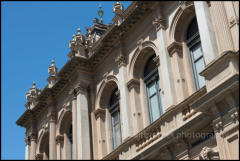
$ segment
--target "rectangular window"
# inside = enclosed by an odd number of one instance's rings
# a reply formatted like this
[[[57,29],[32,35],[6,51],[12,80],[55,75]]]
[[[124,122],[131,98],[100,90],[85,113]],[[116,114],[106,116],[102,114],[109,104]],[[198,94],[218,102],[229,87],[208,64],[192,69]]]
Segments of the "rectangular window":
[[[113,142],[113,149],[116,149],[121,143],[121,134],[120,119],[120,111],[118,110],[114,112],[111,115],[112,119],[111,120],[112,126],[113,140],[112,138]]]

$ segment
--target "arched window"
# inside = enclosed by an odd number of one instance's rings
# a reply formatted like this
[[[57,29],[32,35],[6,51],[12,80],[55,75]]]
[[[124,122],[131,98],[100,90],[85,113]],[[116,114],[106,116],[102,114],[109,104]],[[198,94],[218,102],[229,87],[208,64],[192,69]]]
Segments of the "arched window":
[[[198,27],[197,21],[195,17],[190,24],[187,31],[186,40],[188,48],[189,48],[191,65],[192,66],[195,83],[196,91],[205,85],[205,81],[204,77],[200,76],[199,73],[204,69],[205,65],[205,63],[202,50]]]
[[[71,124],[67,135],[69,140],[70,146],[69,145],[70,151],[70,160],[73,160],[73,143],[72,130],[72,124]]]
[[[121,135],[121,127],[120,116],[119,99],[117,93],[115,93],[119,90],[116,87],[112,93],[109,104],[109,110],[111,118],[111,123],[112,137],[112,141],[113,149],[115,149],[120,145],[122,140]]]
[[[149,112],[150,122],[151,123],[158,119],[161,115],[163,113],[162,108],[161,88],[158,72],[158,69],[156,64],[153,60],[153,59],[155,56],[154,54],[148,61],[145,67],[144,72],[144,80],[146,88],[148,105]]]

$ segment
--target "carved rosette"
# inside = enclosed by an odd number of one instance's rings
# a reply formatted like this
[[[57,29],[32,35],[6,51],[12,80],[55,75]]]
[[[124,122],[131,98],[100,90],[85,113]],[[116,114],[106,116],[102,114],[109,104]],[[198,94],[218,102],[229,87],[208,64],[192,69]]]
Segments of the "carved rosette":
[[[119,69],[121,66],[126,66],[126,56],[122,55],[119,55],[115,60],[116,64],[117,62],[118,64]]]

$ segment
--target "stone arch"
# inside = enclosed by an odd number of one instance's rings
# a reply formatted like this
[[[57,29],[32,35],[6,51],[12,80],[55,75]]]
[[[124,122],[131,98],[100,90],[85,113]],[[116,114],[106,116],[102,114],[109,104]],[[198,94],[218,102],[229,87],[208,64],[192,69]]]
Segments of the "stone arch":
[[[42,129],[38,138],[37,151],[36,155],[37,154],[41,154],[43,158],[41,159],[48,159],[49,157],[49,132],[47,128],[46,129]]]
[[[144,67],[148,59],[149,58],[155,53],[157,55],[159,55],[158,49],[156,45],[151,41],[146,41],[142,43],[142,47],[138,47],[134,53],[132,58],[130,62],[129,72],[129,76],[130,80],[134,78],[137,79],[141,77],[143,73]]]
[[[72,112],[69,110],[63,109],[61,112],[57,122],[57,133],[59,134],[63,134],[65,130],[69,128],[69,127],[72,122]]]
[[[111,75],[108,75],[102,82],[99,89],[97,93],[97,104],[99,108],[104,108],[109,105],[108,104],[107,101],[109,100],[111,93],[116,87],[119,89],[119,84],[118,80],[115,76]]]
[[[189,2],[187,4],[186,2],[182,4],[181,3],[175,14],[171,23],[170,28],[169,35],[170,39],[170,43],[177,42],[181,42],[185,41],[186,37],[186,35],[185,37],[189,25],[192,20],[195,16],[195,11],[194,4]]]

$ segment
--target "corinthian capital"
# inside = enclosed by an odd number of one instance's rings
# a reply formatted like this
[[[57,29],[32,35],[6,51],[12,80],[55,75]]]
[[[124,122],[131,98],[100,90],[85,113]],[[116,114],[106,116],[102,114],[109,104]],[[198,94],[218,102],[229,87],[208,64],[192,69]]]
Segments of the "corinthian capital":
[[[152,23],[156,28],[156,31],[159,31],[161,29],[166,30],[167,26],[167,20],[165,18],[161,17],[157,17],[157,19],[156,17]]]
[[[121,55],[118,56],[115,60],[116,64],[117,62],[118,64],[119,69],[121,66],[126,66],[126,56],[125,56],[121,54]]]

